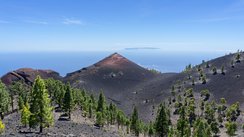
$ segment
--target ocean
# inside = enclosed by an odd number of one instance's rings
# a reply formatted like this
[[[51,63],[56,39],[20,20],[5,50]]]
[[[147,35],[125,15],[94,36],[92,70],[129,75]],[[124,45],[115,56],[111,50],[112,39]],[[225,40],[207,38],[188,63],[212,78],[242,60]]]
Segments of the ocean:
[[[7,73],[7,72],[15,70],[21,68],[48,69],[57,71],[60,75],[64,76],[68,73],[75,71],[93,64],[115,52],[116,51],[91,51],[87,52],[83,51],[84,52],[33,52],[5,53],[4,52],[0,53],[0,74],[1,76]],[[169,52],[150,49],[152,50],[122,50],[117,52],[130,60],[144,67],[158,70],[162,72],[180,72],[184,69],[186,65],[190,64],[195,65],[200,63],[204,60],[207,61],[226,54],[223,52]]]

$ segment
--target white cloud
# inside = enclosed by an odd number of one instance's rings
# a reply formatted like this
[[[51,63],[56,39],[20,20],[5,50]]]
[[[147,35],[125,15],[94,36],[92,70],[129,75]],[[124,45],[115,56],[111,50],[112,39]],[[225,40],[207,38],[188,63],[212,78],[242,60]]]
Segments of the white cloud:
[[[80,20],[76,19],[73,19],[68,18],[64,19],[65,20],[61,23],[68,25],[85,25],[85,23]]]
[[[38,21],[32,20],[28,20],[24,22],[28,23],[37,24],[43,25],[47,25],[49,23],[45,21]]]

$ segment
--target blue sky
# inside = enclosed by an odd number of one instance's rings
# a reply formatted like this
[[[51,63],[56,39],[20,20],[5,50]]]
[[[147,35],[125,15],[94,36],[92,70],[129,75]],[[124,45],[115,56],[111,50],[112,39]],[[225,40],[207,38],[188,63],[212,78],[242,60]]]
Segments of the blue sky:
[[[62,51],[111,50],[120,50],[126,48],[155,47],[165,51],[235,51],[244,47],[244,0],[0,0],[0,52],[47,51]]]

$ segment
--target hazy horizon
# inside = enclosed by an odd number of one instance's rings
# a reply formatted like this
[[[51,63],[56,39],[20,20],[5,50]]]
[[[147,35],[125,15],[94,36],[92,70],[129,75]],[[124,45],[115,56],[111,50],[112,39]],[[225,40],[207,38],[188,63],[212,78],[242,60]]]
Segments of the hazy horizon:
[[[0,53],[0,55],[4,56],[8,56],[8,58],[0,58],[0,63],[1,67],[0,71],[0,75],[3,75],[10,71],[12,71],[21,68],[47,69],[51,69],[60,73],[60,75],[64,76],[68,73],[72,72],[91,65],[110,55],[115,52],[117,52],[123,56],[145,68],[155,69],[164,73],[169,72],[175,72],[177,73],[182,71],[185,67],[185,66],[189,64],[196,65],[202,62],[202,60],[210,60],[230,53],[227,53],[222,51],[216,52],[163,52],[159,50],[154,49],[148,50],[150,49],[142,50],[136,49],[138,50],[129,50],[107,51],[102,51],[78,52],[80,51],[74,52],[28,52],[20,53],[22,52],[16,53]]]

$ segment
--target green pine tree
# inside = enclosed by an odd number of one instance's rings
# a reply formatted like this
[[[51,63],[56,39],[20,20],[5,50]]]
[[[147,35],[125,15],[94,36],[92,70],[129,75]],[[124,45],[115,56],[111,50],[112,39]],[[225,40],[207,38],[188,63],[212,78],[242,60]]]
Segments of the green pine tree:
[[[241,54],[239,53],[237,53],[236,58],[236,62],[239,63],[241,58]]]
[[[168,137],[175,137],[175,135],[174,128],[172,126],[169,130]]]
[[[207,122],[206,123],[203,119],[199,118],[200,119],[197,119],[194,125],[193,130],[194,128],[193,132],[193,136],[196,137],[207,137],[211,136],[211,133],[209,133],[209,128]]]
[[[160,137],[164,137],[168,135],[169,127],[169,116],[167,111],[168,111],[166,107],[164,107],[166,106],[161,104],[159,110],[158,109],[158,114],[156,118],[155,124],[155,128],[156,134],[160,136]]]
[[[97,112],[99,112],[104,113],[106,108],[106,102],[104,94],[101,92],[99,96],[99,99],[97,103]]]
[[[219,132],[220,132],[218,122],[217,124],[216,120],[212,122],[210,126],[211,128],[212,133],[213,132],[216,137]]]
[[[139,119],[138,112],[136,107],[134,107],[133,112],[131,118],[131,130],[134,131],[135,135],[138,136],[139,136],[139,129],[138,125],[139,123]]]
[[[40,131],[42,134],[43,128],[45,128],[53,125],[54,121],[53,111],[53,107],[51,106],[51,102],[49,98],[48,92],[46,89],[43,79],[39,76],[38,75],[34,83],[32,93],[31,92],[30,109],[31,115],[30,117],[29,124],[31,128],[35,127],[39,125]]]
[[[109,108],[109,115],[110,123],[112,126],[115,122],[117,111],[116,106],[114,104],[110,103]]]
[[[237,124],[234,122],[230,122],[228,121],[225,125],[226,129],[227,129],[226,133],[230,136],[234,136],[236,131],[237,131]]]
[[[29,120],[31,113],[29,109],[29,105],[27,102],[25,106],[24,104],[22,111],[21,109],[21,122],[26,128],[29,123]]]
[[[202,84],[206,84],[207,83],[206,76],[204,74],[201,78]]]
[[[215,67],[213,67],[212,72],[213,70],[213,75],[216,75],[217,73],[217,68]]]
[[[5,85],[0,81],[0,115],[1,119],[4,119],[4,113],[8,112],[10,101],[10,97]]]
[[[213,122],[215,119],[215,111],[213,107],[210,103],[207,103],[205,107],[205,119],[206,119],[208,124],[212,124],[210,123]]]
[[[155,130],[152,122],[150,121],[149,125],[149,129],[148,133],[149,137],[151,137],[155,134]]]
[[[130,127],[131,123],[129,119],[126,119],[126,131],[128,135],[130,132]]]
[[[63,101],[63,105],[64,111],[68,113],[69,119],[71,119],[71,111],[73,110],[74,106],[74,101],[71,86],[70,88],[70,84],[67,84],[66,86],[66,90]]]
[[[186,110],[185,106],[182,106],[180,109],[180,116],[177,122],[177,132],[179,137],[190,137],[191,134],[190,129],[190,125],[186,116]]]
[[[88,117],[91,118],[93,117],[93,108],[91,102],[88,106]]]
[[[21,110],[22,110],[24,106],[24,102],[22,96],[19,96],[18,103],[18,109]]]
[[[102,113],[103,112],[98,111],[96,114],[96,125],[99,127],[103,127],[105,122],[104,117]]]

